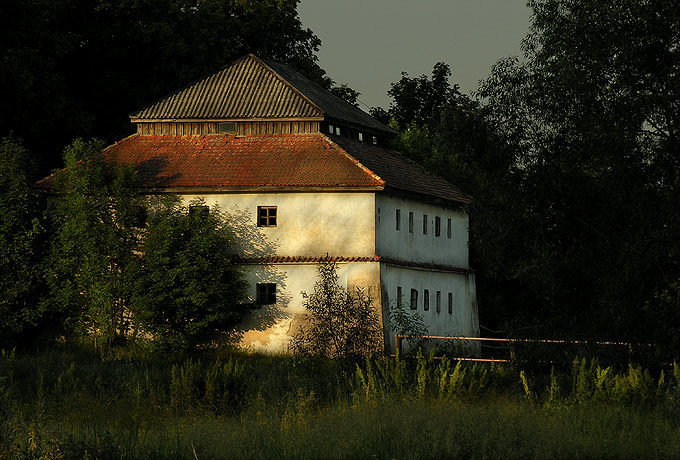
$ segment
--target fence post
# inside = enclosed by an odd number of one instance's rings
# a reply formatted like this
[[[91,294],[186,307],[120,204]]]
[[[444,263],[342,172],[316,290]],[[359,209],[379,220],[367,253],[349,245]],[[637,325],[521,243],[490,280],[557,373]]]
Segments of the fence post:
[[[396,335],[395,336],[395,355],[398,356],[400,355],[401,344],[402,336],[398,334]]]

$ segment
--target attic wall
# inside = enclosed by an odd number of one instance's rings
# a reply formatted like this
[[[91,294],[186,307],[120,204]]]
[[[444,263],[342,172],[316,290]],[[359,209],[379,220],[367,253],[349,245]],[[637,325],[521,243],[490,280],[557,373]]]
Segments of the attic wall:
[[[319,122],[311,121],[255,121],[251,122],[235,122],[236,131],[234,134],[241,136],[252,134],[289,134],[312,133],[319,132]],[[146,123],[137,123],[137,133],[143,135],[197,135],[220,134],[218,127],[219,122],[150,122]]]

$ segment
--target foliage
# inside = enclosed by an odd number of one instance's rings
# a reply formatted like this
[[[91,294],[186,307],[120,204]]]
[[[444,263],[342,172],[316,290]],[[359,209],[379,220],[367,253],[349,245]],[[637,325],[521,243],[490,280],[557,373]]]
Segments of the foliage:
[[[419,355],[415,360],[380,357],[361,362],[264,355],[233,356],[220,350],[217,357],[207,354],[177,362],[130,358],[102,361],[97,355],[53,350],[36,354],[0,354],[0,398],[4,387],[12,402],[0,408],[0,454],[1,458],[167,458],[363,458],[367,455],[383,458],[576,458],[676,457],[680,449],[677,440],[680,386],[678,366],[664,367],[665,373],[647,370],[636,365],[615,369],[579,359],[563,368],[521,369],[504,364],[456,362]]]
[[[613,4],[602,0],[553,0],[528,2],[533,14],[529,33],[523,43],[524,59],[510,58],[499,61],[477,92],[478,101],[457,93],[457,86],[448,84],[446,66],[436,65],[431,78],[404,76],[390,90],[394,100],[389,112],[400,132],[395,147],[474,197],[467,209],[470,214],[471,264],[476,267],[482,324],[511,336],[608,339],[657,344],[676,356],[680,349],[669,350],[663,340],[680,326],[670,309],[664,308],[668,324],[645,312],[644,305],[660,305],[654,297],[672,291],[680,272],[679,143],[680,109],[678,86],[678,29],[680,10],[673,2],[642,3],[631,0]]]
[[[416,312],[412,312],[406,304],[392,303],[389,308],[388,316],[392,333],[409,337],[405,339],[408,344],[410,350],[416,350],[420,348],[426,343],[427,339],[418,338],[429,334],[422,315]]]
[[[370,297],[358,288],[354,297],[338,284],[337,265],[328,255],[318,265],[319,278],[312,294],[303,293],[304,305],[307,312],[308,323],[300,326],[300,329],[291,341],[291,348],[295,353],[326,356],[332,358],[369,356],[379,352],[382,346],[382,330],[379,317]]]
[[[129,305],[140,269],[140,258],[135,252],[139,244],[140,233],[137,224],[140,203],[133,188],[135,173],[133,168],[119,165],[105,159],[101,141],[85,142],[79,139],[64,150],[66,168],[56,173],[53,184],[59,197],[50,213],[53,229],[48,275],[50,295],[45,301],[47,308],[65,317],[67,325],[80,336],[93,338],[98,348],[107,353],[116,339],[126,337],[129,332]]]
[[[318,64],[316,55],[321,43],[312,31],[303,27],[297,12],[298,0],[99,0],[88,2],[76,0],[7,0],[0,3],[0,112],[0,137],[12,130],[25,139],[31,152],[39,152],[44,163],[43,170],[59,166],[58,151],[75,137],[99,136],[110,142],[128,135],[131,129],[127,115],[132,109],[143,105],[209,73],[250,52],[288,64],[327,88],[335,86]],[[346,95],[354,93],[341,88]]]
[[[9,137],[0,140],[0,293],[0,346],[12,344],[36,334],[39,327],[44,326],[50,319],[47,312],[42,309],[39,302],[45,290],[45,284],[42,277],[47,246],[43,212],[43,202],[29,184],[31,169],[29,155],[17,140]]]
[[[145,328],[154,334],[154,342],[166,351],[180,352],[192,347],[209,336],[216,329],[224,330],[238,322],[248,307],[243,301],[245,285],[234,263],[233,236],[227,225],[226,216],[215,206],[209,210],[203,201],[194,201],[188,206],[183,204],[178,197],[162,200],[153,210],[149,218],[142,249],[142,268],[132,304]]]

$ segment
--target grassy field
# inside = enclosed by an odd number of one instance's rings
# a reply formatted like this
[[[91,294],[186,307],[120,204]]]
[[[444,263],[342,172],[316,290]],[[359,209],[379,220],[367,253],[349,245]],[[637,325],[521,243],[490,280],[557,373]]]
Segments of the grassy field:
[[[59,459],[288,459],[355,458],[359,459],[520,458],[680,458],[680,368],[651,372],[632,365],[623,368],[605,367],[594,361],[577,360],[560,369],[461,364],[424,357],[398,360],[384,359],[356,362],[215,353],[176,361],[129,359],[104,361],[88,353],[63,350],[20,355],[5,352],[0,358],[0,458]]]

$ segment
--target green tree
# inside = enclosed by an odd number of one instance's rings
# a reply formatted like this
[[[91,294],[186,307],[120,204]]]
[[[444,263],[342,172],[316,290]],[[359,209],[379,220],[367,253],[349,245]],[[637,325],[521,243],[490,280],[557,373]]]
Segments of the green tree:
[[[133,167],[117,165],[112,159],[105,159],[102,141],[85,142],[79,139],[64,150],[65,169],[57,172],[53,179],[53,186],[58,195],[51,213],[53,231],[48,276],[50,296],[47,302],[52,310],[60,312],[66,320],[67,327],[81,337],[93,338],[96,347],[106,354],[117,339],[125,339],[129,334],[131,312],[128,307],[140,269],[139,257],[135,251],[139,248],[140,231],[137,227],[141,204],[134,188],[135,172]]]
[[[215,206],[210,209],[201,201],[195,201],[186,206],[177,196],[162,200],[152,207],[142,248],[143,254],[143,269],[133,303],[143,326],[154,335],[154,341],[161,351],[174,353],[185,351],[210,337],[216,330],[225,331],[241,320],[242,314],[248,311],[249,307],[244,301],[245,285],[241,274],[234,263],[235,254],[232,234],[228,227],[227,217]]]
[[[524,60],[501,60],[478,92],[486,102],[486,117],[504,154],[504,173],[495,170],[501,181],[475,196],[478,215],[473,217],[471,232],[483,271],[497,280],[494,294],[507,321],[518,326],[536,326],[535,334],[642,340],[654,340],[643,305],[678,279],[680,230],[678,130],[680,123],[678,28],[680,24],[680,8],[674,1],[642,2],[629,0],[613,3],[600,0],[550,0],[529,2],[533,11],[531,29],[523,44]],[[665,326],[676,330],[680,323]]]
[[[37,331],[49,321],[49,313],[40,307],[40,300],[45,290],[42,273],[47,246],[43,212],[44,203],[29,184],[32,169],[28,153],[17,140],[8,137],[0,140],[0,293],[0,347],[12,346],[21,341],[30,341],[34,339]]]
[[[307,312],[307,323],[301,325],[290,346],[295,353],[325,356],[335,358],[370,356],[381,351],[383,343],[382,329],[378,313],[370,298],[359,287],[354,297],[338,284],[337,265],[328,255],[318,265],[319,279],[312,294],[303,293],[305,308]]]

